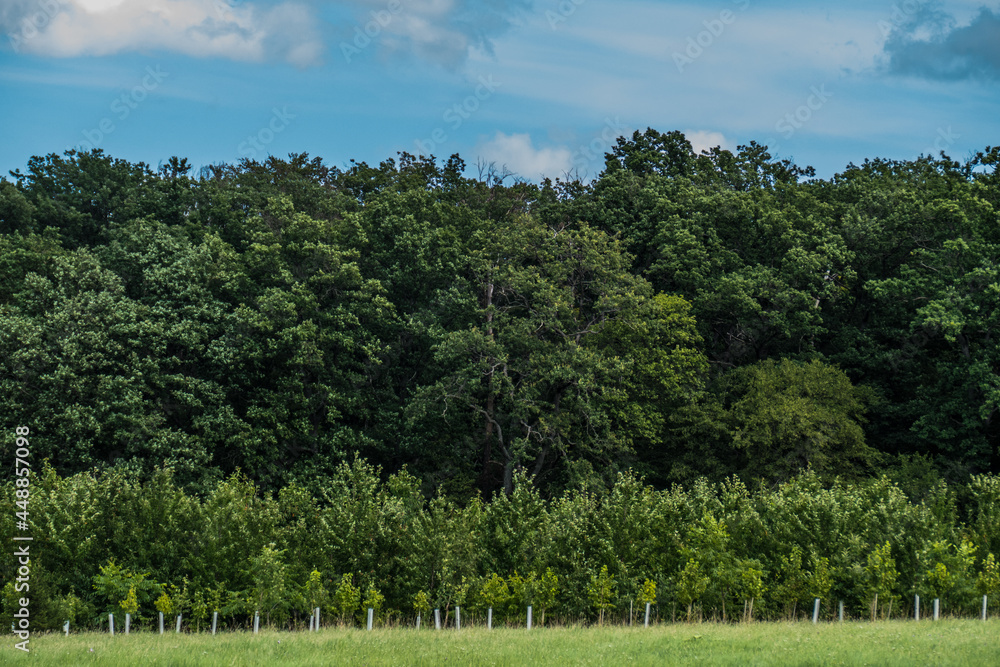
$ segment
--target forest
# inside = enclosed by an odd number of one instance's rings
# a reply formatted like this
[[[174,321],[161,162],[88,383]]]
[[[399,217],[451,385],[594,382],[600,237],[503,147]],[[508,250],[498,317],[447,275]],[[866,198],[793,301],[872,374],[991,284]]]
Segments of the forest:
[[[652,596],[664,617],[792,616],[812,598],[847,600],[854,610],[901,614],[913,592],[946,598],[953,609],[972,609],[974,595],[1000,592],[1000,376],[1000,147],[988,147],[960,163],[944,155],[905,161],[871,159],[826,180],[757,144],[697,153],[682,133],[650,130],[617,140],[597,178],[525,181],[495,165],[479,165],[475,178],[460,157],[412,156],[334,167],[304,153],[193,169],[175,156],[155,169],[94,151],[35,157],[0,184],[0,445],[13,466],[16,427],[30,428],[34,582],[46,604],[38,624],[93,623],[110,609],[223,610],[237,624],[258,609],[284,624],[323,604],[344,622],[366,605],[401,619],[428,605],[508,608],[527,602],[562,619],[601,619]],[[5,484],[0,533],[8,544],[14,532],[15,482]],[[13,581],[14,559],[0,558],[3,581]],[[3,613],[12,614],[13,585],[3,591]]]

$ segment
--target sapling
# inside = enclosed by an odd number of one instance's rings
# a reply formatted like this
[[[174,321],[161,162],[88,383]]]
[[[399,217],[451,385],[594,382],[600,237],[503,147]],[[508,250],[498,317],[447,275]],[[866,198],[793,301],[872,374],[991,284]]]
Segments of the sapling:
[[[977,579],[977,587],[980,594],[986,596],[987,600],[996,600],[1000,595],[1000,565],[992,553],[989,553],[983,562],[983,568]]]
[[[375,587],[374,583],[369,583],[362,604],[362,608],[366,610],[371,610],[375,618],[379,617],[385,599],[381,592]]]
[[[349,573],[344,573],[333,597],[333,607],[338,617],[341,624],[346,624],[355,610],[359,608],[361,601],[361,591],[352,584],[352,575]]]
[[[700,600],[707,589],[710,579],[702,573],[700,563],[692,558],[687,563],[683,569],[678,575],[677,584],[677,596],[679,601],[687,607],[687,621],[691,621],[694,603]]]
[[[426,616],[430,609],[430,603],[429,598],[426,592],[420,589],[414,597],[412,605],[415,613],[418,619],[424,616]]]
[[[899,574],[897,570],[895,560],[891,557],[891,545],[887,541],[884,545],[877,547],[868,557],[865,569],[868,592],[872,595],[871,612],[871,620],[875,620],[878,607],[878,599],[880,595],[885,599],[889,598],[888,610],[887,615],[891,615],[892,591]]]
[[[607,566],[605,564],[601,569],[599,575],[591,575],[591,580],[587,590],[592,605],[596,607],[599,613],[599,624],[603,625],[606,610],[614,609],[614,605],[611,601],[615,594],[616,589],[615,578],[609,574]]]

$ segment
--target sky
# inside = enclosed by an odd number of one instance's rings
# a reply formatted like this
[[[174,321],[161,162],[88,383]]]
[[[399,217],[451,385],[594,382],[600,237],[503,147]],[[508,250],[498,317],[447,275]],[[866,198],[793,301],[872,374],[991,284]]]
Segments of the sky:
[[[820,3],[779,0],[711,0],[707,2],[629,0],[0,0],[0,176],[25,167],[31,156],[99,148],[112,156],[156,167],[177,155],[196,167],[305,152],[343,169],[353,160],[375,165],[402,152],[446,158],[458,152],[475,176],[477,164],[494,163],[529,181],[573,175],[587,180],[598,175],[616,138],[647,129],[684,132],[697,150],[720,146],[732,150],[753,140],[825,179],[869,158],[906,160],[943,151],[960,161],[1000,140],[1000,1],[856,0]]]

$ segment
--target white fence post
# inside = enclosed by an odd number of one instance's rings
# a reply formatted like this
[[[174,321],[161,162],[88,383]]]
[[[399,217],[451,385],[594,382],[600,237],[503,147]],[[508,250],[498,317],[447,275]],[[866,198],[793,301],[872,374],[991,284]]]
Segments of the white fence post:
[[[163,611],[159,612],[159,634],[164,634],[164,616]]]
[[[843,601],[839,601],[839,610],[838,614],[839,622],[843,622],[844,618],[844,603]]]
[[[180,613],[176,618],[176,633],[181,633],[182,616]]]
[[[126,613],[125,618],[125,634],[128,635],[130,631],[130,613]]]
[[[455,626],[456,630],[461,630],[460,613],[460,606],[456,605],[455,610]]]
[[[645,612],[644,627],[648,627],[649,625],[650,612],[651,608],[651,603],[647,601],[645,608]]]
[[[440,610],[441,609],[437,608],[434,610],[435,630],[441,630],[440,619]]]
[[[529,631],[532,627],[532,607],[530,604],[527,608],[527,628]]]
[[[255,611],[253,630],[254,634],[258,634],[259,628],[259,611]]]
[[[982,620],[985,621],[987,620],[987,599],[988,601],[987,595],[984,595],[982,605]]]
[[[939,618],[939,598],[935,598],[933,602],[933,618],[936,622]]]
[[[920,621],[920,599],[919,595],[914,595],[914,617],[915,621]]]
[[[370,606],[367,611],[367,630],[371,631],[373,627],[373,621],[374,609]]]
[[[813,622],[814,625],[818,623],[818,619],[820,606],[820,598],[814,598]]]
[[[419,630],[421,625],[421,615],[422,614],[418,613],[416,621],[416,629]]]
[[[114,628],[114,618],[113,613],[109,613],[109,626],[110,636],[114,636],[115,633]]]
[[[487,621],[487,629],[490,630],[492,629],[492,622],[493,608],[489,606],[488,610]]]
[[[219,612],[215,611],[213,612],[212,631],[212,635],[216,634],[217,623],[218,613]]]
[[[318,632],[320,626],[321,618],[321,612],[320,607],[315,607],[315,618],[314,629]]]

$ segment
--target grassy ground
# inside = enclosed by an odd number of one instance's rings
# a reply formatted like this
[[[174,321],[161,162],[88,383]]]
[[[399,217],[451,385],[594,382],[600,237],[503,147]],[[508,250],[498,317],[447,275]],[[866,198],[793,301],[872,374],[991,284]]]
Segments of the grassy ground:
[[[940,621],[825,624],[798,623],[669,625],[652,628],[555,628],[442,631],[393,629],[371,631],[326,629],[318,633],[262,631],[256,636],[247,633],[163,635],[139,632],[128,636],[90,633],[65,637],[58,633],[32,637],[30,655],[13,648],[14,638],[9,635],[0,652],[1,664],[118,665],[262,665],[286,667],[293,665],[652,665],[676,664],[753,665],[966,665],[981,667],[1000,664],[1000,621],[944,620]]]

